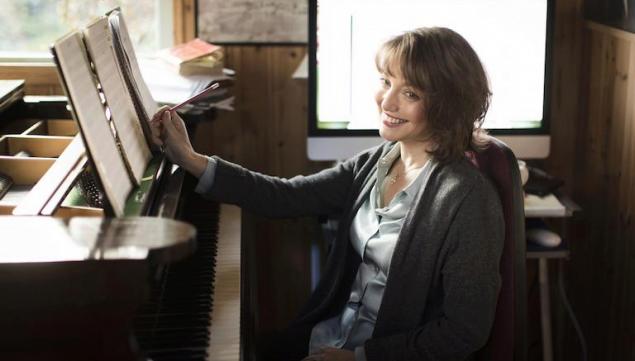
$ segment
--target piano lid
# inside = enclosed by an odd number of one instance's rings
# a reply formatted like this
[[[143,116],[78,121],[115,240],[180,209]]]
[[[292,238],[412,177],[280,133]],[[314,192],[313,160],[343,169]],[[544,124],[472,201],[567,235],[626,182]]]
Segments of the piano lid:
[[[88,260],[140,260],[149,259],[154,262],[163,263],[182,259],[194,251],[196,230],[192,225],[171,219],[151,217],[110,218],[88,217],[76,217],[65,219],[42,217],[0,216],[0,263],[64,262]]]

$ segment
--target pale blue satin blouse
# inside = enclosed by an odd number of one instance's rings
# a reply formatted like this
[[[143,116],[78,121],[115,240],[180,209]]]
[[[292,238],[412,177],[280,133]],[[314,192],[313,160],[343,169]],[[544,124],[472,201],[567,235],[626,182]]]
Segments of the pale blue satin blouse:
[[[354,350],[358,361],[366,359],[363,345],[366,340],[371,338],[384,291],[394,249],[406,215],[419,190],[424,188],[436,163],[430,159],[421,169],[417,177],[401,191],[397,193],[387,206],[381,207],[381,193],[379,187],[383,187],[384,180],[392,165],[400,156],[400,145],[395,145],[379,162],[377,170],[377,181],[373,187],[369,196],[357,212],[350,229],[350,239],[353,247],[362,259],[347,303],[340,315],[318,323],[312,330],[309,347],[309,355],[324,347],[333,347]]]

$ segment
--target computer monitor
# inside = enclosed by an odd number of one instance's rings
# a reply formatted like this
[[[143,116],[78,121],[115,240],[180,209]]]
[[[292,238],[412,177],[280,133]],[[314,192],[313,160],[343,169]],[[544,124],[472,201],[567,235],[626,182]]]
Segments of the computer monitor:
[[[395,35],[420,27],[441,26],[450,28],[461,34],[477,52],[487,71],[493,95],[484,126],[490,133],[508,144],[519,158],[545,158],[549,155],[550,72],[554,9],[554,0],[309,0],[309,112],[308,157],[314,160],[342,160],[381,142],[378,133],[379,118],[374,98],[379,76],[374,63],[375,53],[383,41]]]

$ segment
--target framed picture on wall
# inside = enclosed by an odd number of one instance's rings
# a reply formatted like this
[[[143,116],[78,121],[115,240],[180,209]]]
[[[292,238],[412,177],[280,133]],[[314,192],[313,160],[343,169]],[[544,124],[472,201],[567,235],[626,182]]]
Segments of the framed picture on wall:
[[[207,41],[219,44],[256,44],[260,43],[273,44],[307,44],[308,18],[308,2],[304,0],[198,0],[197,7],[197,23],[198,37]]]

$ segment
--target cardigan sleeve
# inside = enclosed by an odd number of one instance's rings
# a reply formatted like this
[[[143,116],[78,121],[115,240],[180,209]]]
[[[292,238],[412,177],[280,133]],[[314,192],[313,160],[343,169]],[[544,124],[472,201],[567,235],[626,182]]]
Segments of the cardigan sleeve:
[[[446,240],[449,249],[441,260],[441,285],[443,289],[441,313],[438,317],[408,332],[368,340],[365,344],[366,354],[368,361],[387,360],[436,360],[441,361],[464,360],[484,346],[488,339],[493,322],[500,285],[499,263],[503,245],[504,233],[504,223],[500,202],[493,188],[489,187],[473,187],[463,200],[450,224]]]
[[[207,157],[208,161],[206,167],[197,184],[195,188],[195,192],[201,194],[209,193],[213,185],[217,163],[215,159],[211,157]]]
[[[266,175],[252,171],[214,156],[212,157],[216,164],[214,173],[213,186],[204,193],[205,197],[226,203],[234,204],[255,213],[274,218],[309,216],[341,213],[353,182],[354,176],[355,159],[348,160],[333,167],[308,176],[298,176],[288,179]]]

